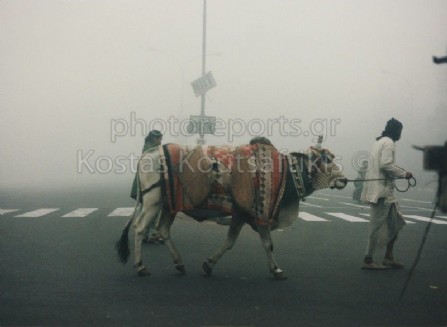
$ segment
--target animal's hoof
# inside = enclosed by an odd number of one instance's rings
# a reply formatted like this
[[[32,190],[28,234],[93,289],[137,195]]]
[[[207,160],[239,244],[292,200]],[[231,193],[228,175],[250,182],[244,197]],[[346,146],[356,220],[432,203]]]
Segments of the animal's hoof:
[[[176,264],[175,267],[181,274],[186,274],[185,266],[182,264]]]
[[[142,267],[140,268],[139,268],[137,272],[139,277],[141,277],[150,276],[151,274],[147,268],[143,267]]]
[[[206,261],[205,261],[202,266],[203,269],[205,273],[209,276],[211,276],[212,270],[212,266]]]
[[[282,271],[278,271],[280,272],[274,272],[273,275],[276,280],[286,280],[288,278],[286,274]]]

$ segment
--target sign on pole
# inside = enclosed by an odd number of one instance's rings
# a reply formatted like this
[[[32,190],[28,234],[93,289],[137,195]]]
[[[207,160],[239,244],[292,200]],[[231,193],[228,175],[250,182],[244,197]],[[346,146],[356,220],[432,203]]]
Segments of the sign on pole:
[[[200,135],[209,134],[214,134],[215,132],[216,117],[212,116],[195,116],[191,115],[190,118],[190,122],[187,127],[187,131],[192,134],[195,133],[199,133]]]
[[[200,96],[204,94],[209,90],[217,86],[213,76],[211,71],[210,71],[201,77],[195,80],[190,84],[192,85],[195,95],[196,96]]]

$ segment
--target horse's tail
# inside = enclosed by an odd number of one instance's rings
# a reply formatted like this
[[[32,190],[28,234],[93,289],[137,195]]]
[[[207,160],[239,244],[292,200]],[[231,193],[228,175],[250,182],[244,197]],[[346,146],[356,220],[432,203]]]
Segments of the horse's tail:
[[[123,264],[127,263],[130,253],[128,232],[133,220],[135,217],[138,210],[139,203],[141,190],[140,191],[140,186],[138,172],[137,175],[137,195],[136,202],[133,213],[122,232],[121,237],[115,245],[116,250],[120,260]]]

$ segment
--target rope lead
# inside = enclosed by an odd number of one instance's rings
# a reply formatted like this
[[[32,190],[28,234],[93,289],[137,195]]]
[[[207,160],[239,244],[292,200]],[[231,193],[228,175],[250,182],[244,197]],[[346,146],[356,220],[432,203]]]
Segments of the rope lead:
[[[348,179],[347,182],[360,182],[379,181],[395,180],[400,179],[406,179],[405,177],[398,177],[396,178],[391,178],[371,179],[360,179],[352,180]],[[408,191],[410,187],[415,187],[417,184],[416,178],[412,177],[409,179],[407,179],[407,184],[408,183],[406,188],[402,190],[400,189],[395,185],[395,189],[399,192],[406,192]]]

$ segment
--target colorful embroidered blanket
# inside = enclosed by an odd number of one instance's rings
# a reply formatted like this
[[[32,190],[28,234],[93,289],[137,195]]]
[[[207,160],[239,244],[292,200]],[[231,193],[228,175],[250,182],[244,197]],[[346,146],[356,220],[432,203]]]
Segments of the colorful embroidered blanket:
[[[278,212],[279,201],[283,195],[287,170],[287,163],[284,157],[273,146],[261,144],[245,145],[235,148],[228,146],[209,146],[192,148],[175,144],[168,144],[160,147],[165,179],[165,201],[171,213],[196,209],[215,209],[221,211],[225,214],[232,214],[235,204],[241,210],[249,214],[260,224],[270,224]]]

